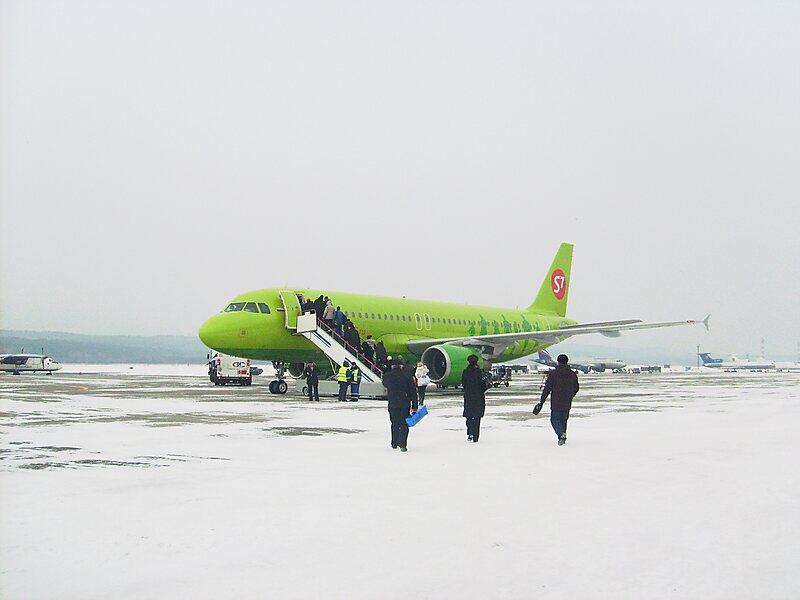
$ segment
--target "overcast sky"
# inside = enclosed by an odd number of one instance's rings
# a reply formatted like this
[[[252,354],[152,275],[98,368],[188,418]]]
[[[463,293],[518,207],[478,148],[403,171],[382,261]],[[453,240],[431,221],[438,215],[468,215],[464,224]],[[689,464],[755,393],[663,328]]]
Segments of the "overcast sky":
[[[800,208],[800,4],[796,2],[381,2],[2,1],[0,14],[0,328],[108,334],[195,334],[202,321],[244,290],[287,285],[515,307],[529,305],[561,240],[575,243],[569,315],[577,320],[702,318],[712,313],[712,331],[665,331],[629,334],[619,343],[757,354],[763,336],[768,355],[796,355],[800,338]]]

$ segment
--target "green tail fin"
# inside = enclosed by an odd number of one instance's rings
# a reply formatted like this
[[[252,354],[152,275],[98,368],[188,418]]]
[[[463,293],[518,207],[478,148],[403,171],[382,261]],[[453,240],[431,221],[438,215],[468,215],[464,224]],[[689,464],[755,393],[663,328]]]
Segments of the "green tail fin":
[[[533,303],[527,310],[531,312],[561,316],[566,316],[573,250],[573,245],[568,243],[562,243],[557,253]]]

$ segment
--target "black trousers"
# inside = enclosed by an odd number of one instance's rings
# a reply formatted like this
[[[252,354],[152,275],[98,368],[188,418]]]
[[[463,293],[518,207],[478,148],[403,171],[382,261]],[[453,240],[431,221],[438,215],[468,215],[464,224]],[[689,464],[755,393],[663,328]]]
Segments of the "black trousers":
[[[318,380],[312,381],[307,379],[308,396],[310,400],[314,400],[319,401],[319,397]]]
[[[417,386],[417,391],[419,403],[420,405],[424,404],[425,393],[426,391],[427,386]]]
[[[480,432],[480,425],[481,417],[466,417],[466,421],[467,435],[472,437],[476,441],[478,440]]]
[[[345,381],[344,382],[340,381],[339,384],[339,388],[338,401],[346,401],[347,393],[348,388],[350,384],[349,382]]]
[[[569,410],[551,410],[551,424],[557,437],[561,438],[562,437],[566,438],[567,423],[569,416]]]
[[[389,412],[391,424],[391,446],[406,447],[408,438],[409,428],[405,418],[409,416],[410,412],[406,409],[394,409],[390,408]]]

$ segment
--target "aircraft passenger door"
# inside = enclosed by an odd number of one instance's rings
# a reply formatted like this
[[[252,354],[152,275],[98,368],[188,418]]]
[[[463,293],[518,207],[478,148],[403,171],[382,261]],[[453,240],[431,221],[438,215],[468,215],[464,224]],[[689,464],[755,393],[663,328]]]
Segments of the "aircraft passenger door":
[[[297,319],[302,313],[301,305],[296,293],[292,291],[282,290],[278,292],[282,301],[285,313],[285,326],[289,329],[297,329]]]
[[[422,331],[423,328],[422,323],[422,319],[420,313],[414,313],[415,322],[416,328],[417,330]]]
[[[425,328],[426,332],[431,330],[431,319],[428,313],[423,313],[424,323]]]

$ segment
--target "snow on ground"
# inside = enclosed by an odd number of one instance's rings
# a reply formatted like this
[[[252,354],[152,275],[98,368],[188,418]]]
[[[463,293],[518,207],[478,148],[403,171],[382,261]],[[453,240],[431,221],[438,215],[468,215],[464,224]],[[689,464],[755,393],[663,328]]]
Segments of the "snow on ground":
[[[251,388],[218,388],[201,376],[149,375],[103,373],[0,376],[0,442],[0,597],[5,598],[544,598],[800,598],[800,518],[797,513],[800,410],[800,376],[789,374],[694,374],[585,376],[570,421],[568,445],[558,448],[546,414],[530,415],[541,377],[522,378],[491,394],[479,444],[466,443],[457,393],[430,393],[430,415],[411,431],[408,454],[390,449],[388,415],[381,401],[308,403],[299,397],[272,397],[262,376]]]

